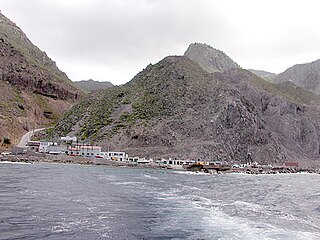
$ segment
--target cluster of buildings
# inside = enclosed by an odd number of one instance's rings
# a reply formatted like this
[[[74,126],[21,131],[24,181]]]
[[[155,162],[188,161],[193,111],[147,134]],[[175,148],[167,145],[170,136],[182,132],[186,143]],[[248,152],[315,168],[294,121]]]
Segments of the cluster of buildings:
[[[28,148],[36,152],[47,154],[63,155],[83,157],[90,157],[98,159],[103,159],[124,162],[138,163],[142,164],[147,163],[152,163],[168,167],[166,168],[183,169],[194,171],[202,171],[206,172],[235,170],[239,172],[247,171],[248,169],[253,170],[251,169],[262,171],[279,171],[289,169],[298,169],[299,167],[298,163],[286,163],[281,166],[261,166],[255,162],[251,162],[246,164],[221,162],[216,161],[208,162],[192,160],[187,160],[165,159],[154,161],[151,159],[147,160],[143,158],[135,157],[129,157],[127,153],[123,152],[115,152],[113,151],[103,152],[102,147],[78,142],[76,137],[71,137],[67,136],[61,138],[59,143],[47,141],[28,141]]]
[[[127,153],[123,152],[115,152],[113,151],[103,152],[101,146],[97,146],[84,143],[79,143],[76,137],[72,137],[66,136],[68,137],[61,137],[60,141],[59,143],[48,141],[29,141],[26,146],[31,150],[35,152],[46,154],[59,155],[63,155],[83,157],[91,157],[99,159],[104,159],[118,161],[124,161],[140,163],[150,163],[152,160],[145,160],[138,157],[129,157]]]
[[[63,155],[83,157],[92,157],[98,159],[102,159],[133,163],[138,163],[142,164],[149,163],[153,163],[165,166],[170,166],[173,168],[182,169],[183,165],[195,164],[197,161],[183,160],[163,159],[161,160],[153,161],[153,159],[148,159],[136,157],[131,157],[125,152],[119,152],[111,151],[103,152],[101,146],[97,146],[78,142],[76,137],[61,137],[59,143],[48,141],[29,141],[27,144],[29,149],[35,152],[46,154],[59,155]]]

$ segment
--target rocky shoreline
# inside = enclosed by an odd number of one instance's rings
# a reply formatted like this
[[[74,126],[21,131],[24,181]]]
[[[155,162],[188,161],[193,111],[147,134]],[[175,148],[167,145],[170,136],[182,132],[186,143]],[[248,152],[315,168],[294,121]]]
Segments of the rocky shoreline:
[[[21,157],[15,156],[8,156],[0,158],[0,162],[25,163],[33,164],[34,163],[54,163],[69,164],[92,165],[100,165],[111,166],[126,167],[149,168],[157,168],[162,169],[168,167],[160,166],[161,165],[151,163],[145,164],[132,163],[115,161],[103,159],[99,159],[82,157],[58,156],[47,155],[45,156],[25,156]]]
[[[69,164],[92,165],[98,165],[120,167],[148,168],[161,169],[168,169],[173,170],[172,166],[168,165],[161,165],[153,163],[147,163],[143,164],[139,163],[124,162],[108,160],[104,159],[86,158],[87,157],[61,156],[47,155],[45,156],[8,156],[0,158],[0,162],[24,163],[28,164],[39,163],[54,163]],[[265,174],[281,174],[304,173],[311,173],[320,174],[320,169],[314,168],[306,168],[288,169],[276,170],[272,169],[250,168],[245,168],[241,169],[231,169],[227,171],[215,172],[219,174],[234,173],[241,173],[254,175]],[[212,172],[208,172],[208,174],[212,174]],[[183,169],[179,170],[188,171]],[[195,171],[189,171],[192,172],[197,172]]]
[[[239,173],[254,174],[258,175],[259,174],[284,174],[301,173],[313,173],[320,174],[320,169],[312,168],[306,168],[288,169],[277,170],[269,169],[258,169],[253,168],[249,169],[246,169],[242,171],[232,171],[235,173]]]

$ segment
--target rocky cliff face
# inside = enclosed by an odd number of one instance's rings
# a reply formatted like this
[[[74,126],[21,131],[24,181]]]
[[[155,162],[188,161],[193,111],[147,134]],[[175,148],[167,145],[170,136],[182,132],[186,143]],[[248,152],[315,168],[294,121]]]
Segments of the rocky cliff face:
[[[0,148],[4,148],[9,146],[3,145],[3,137],[9,138],[13,144],[17,143],[20,136],[29,129],[33,128],[37,126],[55,123],[62,113],[71,107],[71,105],[80,100],[84,95],[83,91],[70,80],[67,77],[65,73],[61,72],[47,54],[32,44],[20,28],[0,13],[0,101]]]
[[[194,44],[190,44],[184,55],[185,56],[197,63],[206,71],[210,73],[216,72],[220,72],[228,70],[235,68],[240,68],[239,65],[224,53],[222,51],[215,49],[210,46],[206,44],[196,43],[192,43]]]
[[[302,64],[295,65],[291,67],[284,72],[278,75],[274,78],[274,82],[276,83],[280,83],[284,82],[289,81],[300,87],[304,88],[304,89],[315,93],[320,94],[320,60],[316,60],[316,61],[310,63]]]
[[[70,133],[75,134],[87,140],[97,141],[106,148],[129,151],[129,154],[155,158],[167,157],[187,159],[196,159],[238,161],[242,162],[255,161],[262,163],[271,163],[289,161],[311,161],[319,158],[319,124],[318,120],[319,110],[313,103],[320,104],[320,100],[316,95],[312,103],[304,101],[295,96],[288,95],[284,89],[289,90],[292,86],[280,88],[276,85],[267,82],[246,70],[236,69],[211,74],[206,72],[196,63],[185,57],[168,57],[156,64],[149,66],[126,85],[112,88],[90,95],[66,114],[54,131],[55,136]]]
[[[28,90],[39,94],[57,99],[70,100],[76,100],[82,97],[83,93],[80,88],[67,78],[66,74],[60,71],[52,60],[43,52],[31,43],[24,33],[16,25],[3,15],[0,12],[0,80],[8,82],[22,90]]]
[[[253,77],[249,72],[238,71],[238,73],[232,72],[222,74],[217,78],[221,79],[231,86],[239,91],[245,99],[244,106],[254,117],[249,116],[248,121],[255,121],[255,124],[251,124],[252,134],[245,139],[242,138],[241,141],[256,141],[252,148],[254,152],[265,152],[258,157],[266,161],[271,159],[279,161],[286,161],[290,160],[299,161],[302,159],[319,159],[319,123],[316,119],[319,114],[319,109],[317,106],[320,100],[318,96],[312,95],[315,101],[308,104],[309,98],[303,100],[297,96],[308,94],[307,92],[300,89],[304,93],[298,92],[293,92],[296,90],[295,86],[286,86],[282,88],[275,84],[268,83],[258,78]],[[287,95],[289,88],[294,88],[290,91],[294,95]],[[269,146],[267,152],[265,146]],[[233,139],[231,135],[229,139]]]

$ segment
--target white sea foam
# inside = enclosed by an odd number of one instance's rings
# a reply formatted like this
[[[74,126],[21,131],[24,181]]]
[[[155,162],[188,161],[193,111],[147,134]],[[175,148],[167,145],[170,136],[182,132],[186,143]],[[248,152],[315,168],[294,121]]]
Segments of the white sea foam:
[[[145,183],[141,182],[127,181],[123,182],[115,182],[112,184],[119,185],[142,185]]]
[[[31,165],[32,163],[23,162],[19,162],[5,161],[0,161],[0,165],[1,163],[6,164],[12,164],[27,165]]]
[[[258,211],[262,212],[260,211],[264,210],[264,206],[262,206],[258,204],[242,201],[236,200],[238,201],[236,201],[232,203],[231,204],[239,207],[245,210]]]
[[[153,179],[157,180],[158,178],[154,176],[152,176],[148,174],[143,174],[144,177],[149,179]]]
[[[213,175],[209,173],[199,172],[185,171],[175,171],[171,173],[177,174],[188,175]]]
[[[201,190],[201,188],[200,187],[190,186],[183,186],[181,183],[181,185],[183,189],[192,190]]]
[[[63,222],[64,223],[61,223],[58,225],[52,227],[51,231],[55,233],[69,232],[73,229],[72,228],[73,223],[69,224],[71,223],[67,223]]]
[[[245,239],[260,240],[260,239],[267,240],[272,239],[309,240],[313,240],[320,239],[320,233],[299,231],[284,229],[278,226],[272,226],[274,225],[263,223],[265,222],[254,221],[244,218],[230,216],[225,213],[218,207],[212,207],[209,209],[198,204],[196,204],[198,208],[202,208],[203,212],[208,212],[211,214],[204,214],[203,220],[207,223],[204,224],[211,226],[210,229],[215,229],[220,232],[224,236],[218,239]],[[249,204],[250,208],[259,208],[259,206]],[[237,204],[243,205],[247,205],[247,203],[238,202]],[[209,203],[211,201],[205,200]]]
[[[276,226],[269,223],[268,224],[261,220],[262,221],[251,220],[244,217],[231,216],[224,212],[223,208],[230,206],[231,207],[237,207],[243,209],[243,211],[249,211],[260,212],[264,214],[266,210],[265,207],[255,203],[246,202],[237,200],[233,202],[223,201],[219,201],[201,196],[194,195],[182,196],[162,193],[163,198],[168,200],[169,199],[183,206],[187,209],[197,209],[195,213],[199,221],[201,221],[203,226],[207,226],[208,231],[204,236],[210,236],[213,238],[226,239],[230,240],[234,239],[269,240],[277,239],[304,240],[313,240],[320,239],[320,232],[297,231],[294,229],[288,229],[287,226]],[[282,216],[289,220],[289,219],[297,221],[294,216],[282,213],[284,214]]]

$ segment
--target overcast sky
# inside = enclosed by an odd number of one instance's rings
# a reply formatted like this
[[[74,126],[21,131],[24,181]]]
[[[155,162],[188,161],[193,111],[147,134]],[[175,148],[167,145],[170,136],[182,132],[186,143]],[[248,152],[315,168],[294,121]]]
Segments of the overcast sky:
[[[121,84],[127,82],[150,63],[156,63],[166,56],[171,55],[182,55],[191,42],[203,42],[226,53],[243,68],[250,68],[278,73],[295,64],[300,63],[310,62],[320,58],[320,1],[314,0],[213,0],[0,0],[1,11],[24,31],[32,42],[47,53],[73,81],[92,79],[100,81],[110,81],[115,84]]]

